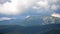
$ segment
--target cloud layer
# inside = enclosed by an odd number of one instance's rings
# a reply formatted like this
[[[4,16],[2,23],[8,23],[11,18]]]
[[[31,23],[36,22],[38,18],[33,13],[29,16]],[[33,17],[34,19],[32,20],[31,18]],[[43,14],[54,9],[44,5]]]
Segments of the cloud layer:
[[[59,6],[60,6],[59,2],[60,2],[59,0],[41,0],[37,2],[37,5],[41,8],[48,9],[51,10],[49,9],[54,10],[55,10],[60,8]]]
[[[17,5],[18,4],[16,0],[12,0],[12,2],[11,3],[7,2],[5,4],[1,5],[0,6],[0,13],[5,14],[9,14],[7,15],[12,14],[16,14],[18,12]]]
[[[28,8],[32,8],[33,10],[35,9],[35,10],[39,10],[35,12],[43,12],[48,10],[48,11],[54,11],[54,10],[60,9],[60,6],[59,3],[60,3],[60,0],[11,0],[11,3],[8,2],[6,2],[2,5],[0,4],[0,14],[6,14],[6,15],[16,15],[16,14],[21,14],[22,12],[27,12],[25,10],[28,10]],[[43,11],[43,10],[45,10]],[[0,0],[1,1],[1,0]],[[0,3],[1,3],[1,2]]]
[[[60,18],[60,14],[53,13],[51,16]]]
[[[2,18],[1,16],[0,21],[9,20],[15,19],[15,18],[3,17]]]

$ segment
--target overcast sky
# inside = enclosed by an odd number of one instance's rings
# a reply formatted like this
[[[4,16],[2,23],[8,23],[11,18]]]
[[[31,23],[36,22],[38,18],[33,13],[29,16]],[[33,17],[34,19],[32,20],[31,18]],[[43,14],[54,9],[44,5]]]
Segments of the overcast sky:
[[[39,14],[43,13],[41,14],[48,13],[46,14],[52,13],[50,14],[54,13],[53,16],[56,12],[57,14],[60,13],[60,0],[0,0],[0,14],[9,15],[7,16],[12,15],[34,15]]]

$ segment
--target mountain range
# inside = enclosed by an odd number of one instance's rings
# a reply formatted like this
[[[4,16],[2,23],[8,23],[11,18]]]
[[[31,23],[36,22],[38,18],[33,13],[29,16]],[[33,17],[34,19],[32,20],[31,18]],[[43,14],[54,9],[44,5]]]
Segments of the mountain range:
[[[29,16],[28,18],[20,19],[13,20],[7,21],[9,20],[1,21],[0,22],[0,33],[3,34],[60,34],[60,18],[49,16]]]

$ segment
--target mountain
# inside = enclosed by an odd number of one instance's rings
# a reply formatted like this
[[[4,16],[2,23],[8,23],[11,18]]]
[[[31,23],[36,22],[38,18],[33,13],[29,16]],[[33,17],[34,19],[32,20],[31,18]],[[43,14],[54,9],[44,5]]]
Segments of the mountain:
[[[0,28],[0,33],[5,34],[44,34],[44,33],[49,34],[53,34],[53,33],[59,34],[60,32],[59,33],[60,30],[60,24],[49,24],[51,25],[47,25],[35,26],[29,26],[27,27],[15,25],[1,25]],[[48,33],[48,32],[49,32],[50,33]],[[58,32],[58,33],[57,33],[57,32]]]
[[[25,26],[30,26],[37,25],[41,25],[52,24],[59,24],[60,22],[60,18],[49,16],[31,16],[29,17],[24,19],[20,22]]]
[[[26,17],[21,19],[21,18],[13,20],[10,20],[0,21],[0,25],[18,25],[25,26],[29,26],[40,25],[53,24],[59,24],[60,22],[60,18],[49,16],[29,16],[27,19]]]
[[[50,34],[48,33],[53,34],[59,34],[60,32],[59,33],[60,29],[60,18],[49,16],[29,16],[29,17],[22,19],[10,20],[0,21],[0,33],[3,34]],[[1,24],[2,24],[2,25],[1,26]]]
[[[59,31],[60,33],[60,29],[58,28],[54,29],[52,29],[49,31],[42,33],[43,34],[60,34]]]

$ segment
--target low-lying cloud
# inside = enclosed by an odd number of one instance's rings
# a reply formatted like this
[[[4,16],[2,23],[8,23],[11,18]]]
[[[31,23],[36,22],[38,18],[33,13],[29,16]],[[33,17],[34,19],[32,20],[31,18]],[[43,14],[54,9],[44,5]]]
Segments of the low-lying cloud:
[[[0,21],[9,20],[13,20],[17,18],[12,18],[6,17],[2,17],[1,16]]]
[[[60,14],[53,13],[51,16],[60,18]]]

